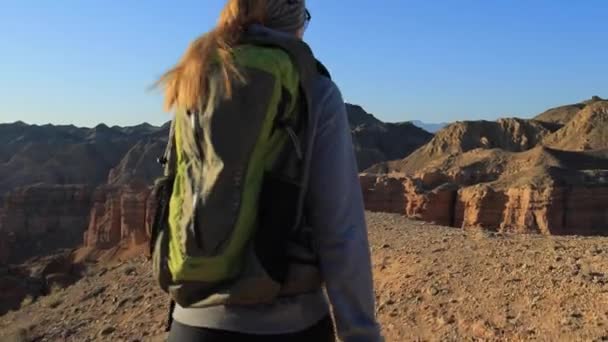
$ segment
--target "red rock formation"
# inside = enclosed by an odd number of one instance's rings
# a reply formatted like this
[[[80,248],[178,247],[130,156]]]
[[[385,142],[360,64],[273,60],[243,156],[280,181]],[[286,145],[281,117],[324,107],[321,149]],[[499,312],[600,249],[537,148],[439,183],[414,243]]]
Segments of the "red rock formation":
[[[497,231],[502,223],[503,212],[506,204],[507,198],[502,191],[497,191],[489,186],[483,185],[478,185],[459,190],[459,198],[457,206],[462,206],[457,208],[456,212],[462,213],[462,228],[483,228]],[[455,220],[460,222],[460,216]]]
[[[608,186],[599,184],[591,185],[553,186],[537,188],[530,186],[515,188],[509,188],[505,190],[493,189],[489,186],[479,186],[462,189],[459,194],[459,199],[456,211],[462,212],[463,228],[478,227],[505,232],[520,233],[538,233],[556,235],[576,234],[581,235],[608,235]],[[460,211],[458,205],[463,209]]]
[[[438,224],[468,229],[480,229],[516,233],[538,233],[550,235],[564,235],[568,234],[587,235],[608,235],[608,184],[603,183],[581,184],[566,186],[549,185],[545,186],[527,186],[503,188],[494,184],[482,184],[461,188],[454,184],[446,183],[432,190],[424,190],[424,181],[406,176],[377,176],[366,174],[360,176],[366,210],[399,213],[411,218]]]
[[[0,218],[0,232],[11,238],[11,250],[10,261],[19,261],[31,256],[45,254],[61,248],[70,248],[79,246],[83,241],[79,238],[86,227],[91,201],[91,191],[89,187],[78,185],[35,185],[16,189],[6,195],[3,207],[4,214]],[[0,254],[9,254],[4,251]],[[0,250],[4,250],[1,245]]]
[[[562,224],[552,227],[551,234],[565,234],[569,233],[569,229],[576,229],[576,233],[584,235],[607,234],[608,220],[608,187],[584,187],[564,188],[560,189],[563,195],[565,208],[562,209]]]
[[[455,203],[457,196],[457,187],[453,184],[447,183],[430,191],[418,192],[412,191],[408,191],[406,195],[407,201],[406,214],[407,216],[440,225],[449,226],[454,225],[455,215]],[[412,182],[410,179],[408,182]],[[406,187],[411,189],[411,187]]]
[[[362,174],[360,177],[366,209],[372,211],[377,211],[406,214],[409,217],[418,219],[443,225],[452,225],[454,214],[453,208],[456,196],[457,189],[454,185],[448,184],[438,187],[430,191],[424,190],[420,181],[412,178],[398,175],[384,176],[379,177],[372,175]]]
[[[126,242],[130,245],[138,245],[146,242],[148,237],[146,228],[147,218],[147,200],[151,191],[145,188],[137,190],[132,188],[126,188],[123,192],[121,198],[121,227],[121,240]]]
[[[151,209],[153,203],[150,198],[151,191],[147,186],[130,186],[114,187],[104,186],[99,188],[95,191],[88,229],[84,235],[85,247],[96,249],[108,249],[119,246],[125,247],[141,245],[146,242],[149,237],[149,226],[153,213]]]
[[[406,205],[404,178],[400,178],[385,176],[378,177],[371,175],[362,174],[360,178],[366,209],[372,211],[380,211],[394,213],[403,213],[405,209]]]
[[[120,212],[120,198],[112,194],[111,189],[101,187],[95,190],[93,198],[93,204],[90,215],[90,220],[89,225],[84,234],[84,238],[85,246],[89,246],[99,248],[108,248],[120,241],[120,227],[121,223]]]
[[[503,221],[500,226],[501,231],[517,233],[532,233],[555,234],[566,233],[563,226],[563,219],[566,207],[563,206],[565,195],[563,190],[550,187],[542,189],[535,189],[531,187],[526,187],[522,188],[511,188],[506,191],[507,200],[503,217]]]

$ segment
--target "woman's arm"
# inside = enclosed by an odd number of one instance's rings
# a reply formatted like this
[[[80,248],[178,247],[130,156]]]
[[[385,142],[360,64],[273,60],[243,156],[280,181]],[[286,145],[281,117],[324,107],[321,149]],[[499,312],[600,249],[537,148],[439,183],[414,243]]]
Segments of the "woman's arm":
[[[377,341],[381,340],[379,327],[375,318],[374,295],[370,256],[362,196],[350,130],[345,105],[339,90],[332,84],[323,104],[314,145],[308,202],[310,211],[310,220],[314,230],[316,247],[320,257],[320,264],[336,323],[339,337],[346,342],[361,341]]]

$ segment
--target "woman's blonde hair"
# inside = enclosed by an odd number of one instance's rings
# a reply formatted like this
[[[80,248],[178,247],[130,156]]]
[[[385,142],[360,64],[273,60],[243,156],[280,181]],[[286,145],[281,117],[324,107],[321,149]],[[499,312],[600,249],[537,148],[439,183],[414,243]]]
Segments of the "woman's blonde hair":
[[[157,82],[157,86],[163,87],[165,97],[164,106],[167,111],[177,108],[188,110],[200,108],[205,104],[201,102],[209,93],[208,77],[213,60],[218,61],[217,65],[224,91],[224,96],[230,98],[232,94],[232,80],[241,78],[233,61],[232,48],[239,40],[243,31],[251,24],[264,22],[266,10],[267,0],[228,0],[221,13],[215,28],[192,42],[176,66],[167,71]]]

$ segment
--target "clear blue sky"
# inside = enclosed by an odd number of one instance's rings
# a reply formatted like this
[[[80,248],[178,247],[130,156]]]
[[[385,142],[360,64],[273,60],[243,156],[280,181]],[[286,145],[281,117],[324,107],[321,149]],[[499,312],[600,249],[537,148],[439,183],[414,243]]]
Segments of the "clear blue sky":
[[[549,107],[583,100],[593,95],[608,96],[608,0],[455,0],[435,1],[381,0],[307,0],[313,16],[306,38],[317,54],[331,70],[347,101],[360,104],[383,120],[398,121],[418,119],[429,122],[514,116],[528,117]],[[160,92],[147,92],[146,88],[168,67],[175,63],[189,41],[212,26],[224,0],[59,0],[3,0],[0,4],[0,122],[25,121],[29,123],[71,123],[83,126],[93,126],[98,123],[129,125],[145,121],[159,125],[170,117],[161,110]]]

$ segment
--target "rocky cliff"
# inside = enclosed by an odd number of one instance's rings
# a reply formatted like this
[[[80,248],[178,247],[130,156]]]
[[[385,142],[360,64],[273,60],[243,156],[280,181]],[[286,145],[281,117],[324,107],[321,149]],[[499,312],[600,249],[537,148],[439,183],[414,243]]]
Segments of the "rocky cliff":
[[[347,108],[349,115],[349,121],[351,128],[359,169],[364,170],[369,167],[380,162],[404,158],[417,149],[430,141],[433,135],[409,122],[397,123],[385,123],[379,120],[358,106],[347,104]]]
[[[550,109],[538,115],[533,119],[544,122],[553,123],[564,125],[568,123],[573,117],[583,109],[589,105],[605,100],[598,96],[593,96],[590,100],[584,101],[580,103],[572,104],[558,107]]]
[[[430,142],[403,160],[384,163],[372,167],[361,178],[367,209],[377,211],[398,212],[414,218],[459,227],[522,233],[608,235],[608,142],[608,102],[595,97],[583,103],[551,110],[539,116],[542,120],[502,119],[495,122],[474,122],[456,123],[439,132]],[[580,108],[572,115],[573,108]]]
[[[10,242],[0,247],[0,254],[4,254],[7,260],[18,261],[34,255],[44,255],[58,249],[76,246],[82,241],[79,236],[87,222],[91,203],[92,188],[84,185],[34,185],[15,189],[6,195],[4,201],[4,213],[0,221],[0,231]],[[7,246],[11,250],[6,250]]]
[[[576,114],[559,130],[544,139],[543,144],[557,149],[575,151],[597,150],[608,147],[608,101],[596,101],[584,107]]]
[[[161,170],[154,162],[166,143],[169,126],[155,127],[145,124],[125,128],[100,125],[90,129],[71,126],[29,125],[20,122],[13,124],[0,124],[0,236],[5,236],[7,241],[0,244],[0,259],[12,262],[19,262],[32,256],[47,254],[62,248],[74,248],[83,244],[83,235],[90,223],[90,215],[98,197],[110,187],[120,190],[110,191],[113,195],[119,191],[119,202],[125,215],[125,226],[134,227],[133,215],[140,215],[132,202],[143,198],[145,206],[149,185]],[[138,241],[142,239],[136,233],[124,233]]]
[[[114,187],[108,186],[100,187],[95,191],[88,227],[83,237],[85,247],[96,249],[109,249],[120,245],[126,248],[142,245],[148,240],[151,220],[154,213],[150,198],[151,193],[150,188],[143,186],[130,186]]]

